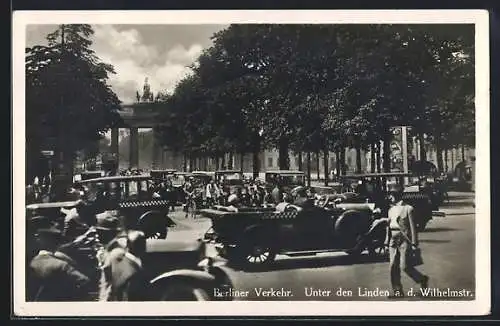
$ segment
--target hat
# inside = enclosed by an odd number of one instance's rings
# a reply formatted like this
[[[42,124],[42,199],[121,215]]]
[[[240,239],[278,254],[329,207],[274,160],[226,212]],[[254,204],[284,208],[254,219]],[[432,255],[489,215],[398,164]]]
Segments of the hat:
[[[96,215],[96,223],[95,228],[99,230],[106,230],[110,231],[119,229],[120,223],[119,215],[117,211],[106,211],[104,212]]]
[[[63,232],[51,224],[50,226],[42,228],[40,228],[35,232],[39,235],[56,236],[61,236]]]

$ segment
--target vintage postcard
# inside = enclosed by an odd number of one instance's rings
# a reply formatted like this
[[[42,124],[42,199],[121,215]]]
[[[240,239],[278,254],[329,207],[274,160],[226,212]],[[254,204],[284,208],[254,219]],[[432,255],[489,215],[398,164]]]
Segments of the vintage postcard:
[[[85,11],[13,12],[13,199],[14,313],[18,316],[358,316],[385,315],[484,315],[490,312],[489,14],[478,10],[326,11]]]

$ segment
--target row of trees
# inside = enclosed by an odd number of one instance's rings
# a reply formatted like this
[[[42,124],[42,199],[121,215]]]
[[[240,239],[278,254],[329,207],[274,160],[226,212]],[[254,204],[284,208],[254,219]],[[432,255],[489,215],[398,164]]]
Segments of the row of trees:
[[[325,172],[328,172],[328,152],[336,152],[339,172],[343,170],[343,148],[370,149],[374,156],[384,153],[384,170],[389,170],[389,143],[392,126],[411,125],[413,134],[423,141],[424,136],[433,143],[438,153],[438,169],[443,170],[442,151],[459,144],[474,145],[474,27],[469,25],[266,25],[233,25],[213,35],[213,45],[204,51],[192,67],[193,73],[179,83],[173,94],[163,97],[166,107],[163,118],[165,124],[161,132],[161,142],[191,158],[210,156],[218,159],[228,152],[253,153],[255,174],[259,170],[258,153],[265,148],[279,149],[279,167],[286,170],[289,166],[289,149],[298,154],[301,163],[301,153],[323,153]],[[425,148],[421,146],[420,157],[425,160]],[[361,166],[358,154],[357,167]],[[385,148],[380,148],[381,140]]]
[[[119,114],[120,102],[108,83],[108,76],[114,73],[113,67],[100,61],[91,48],[92,43],[91,38],[94,32],[90,25],[60,25],[47,36],[47,44],[34,46],[26,49],[26,142],[27,182],[31,181],[36,176],[42,177],[49,172],[48,167],[42,165],[39,159],[41,149],[54,151],[53,168],[60,180],[60,187],[54,187],[63,191],[71,180],[73,161],[78,151],[85,151],[90,157],[98,151],[98,142],[107,130],[121,122]]]

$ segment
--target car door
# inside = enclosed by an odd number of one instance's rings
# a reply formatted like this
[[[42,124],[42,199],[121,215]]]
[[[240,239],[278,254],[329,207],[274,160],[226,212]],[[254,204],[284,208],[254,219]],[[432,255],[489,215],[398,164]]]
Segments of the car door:
[[[295,238],[294,241],[298,250],[316,250],[326,249],[332,246],[333,240],[333,225],[331,217],[324,209],[315,206],[303,210],[299,212],[293,222],[294,226],[294,234]]]

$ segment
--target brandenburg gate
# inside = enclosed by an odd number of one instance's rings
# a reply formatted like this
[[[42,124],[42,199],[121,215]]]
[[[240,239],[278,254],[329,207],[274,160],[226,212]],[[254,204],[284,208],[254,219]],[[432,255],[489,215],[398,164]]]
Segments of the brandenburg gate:
[[[129,129],[130,133],[129,138],[129,168],[139,168],[139,128],[153,128],[152,158],[153,168],[158,168],[160,165],[173,166],[178,168],[182,166],[182,162],[181,158],[160,145],[158,141],[156,127],[160,126],[160,115],[165,108],[165,103],[159,102],[154,99],[148,83],[148,79],[146,77],[142,97],[137,92],[137,102],[133,103],[123,104],[120,113],[123,123],[124,124],[111,130],[111,152],[119,159],[119,128]]]

